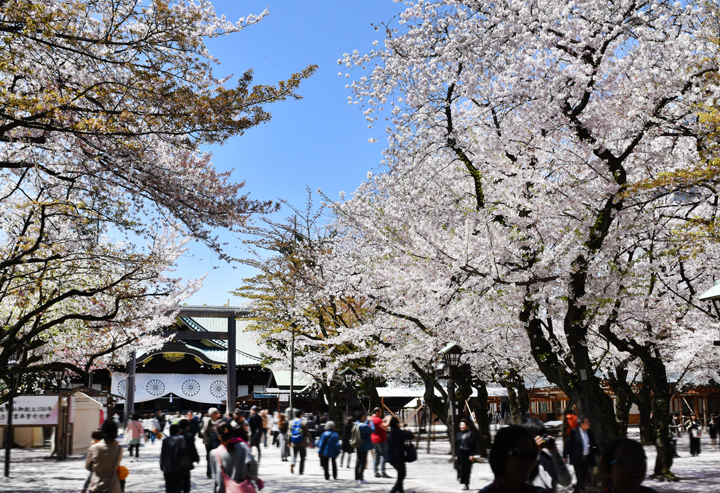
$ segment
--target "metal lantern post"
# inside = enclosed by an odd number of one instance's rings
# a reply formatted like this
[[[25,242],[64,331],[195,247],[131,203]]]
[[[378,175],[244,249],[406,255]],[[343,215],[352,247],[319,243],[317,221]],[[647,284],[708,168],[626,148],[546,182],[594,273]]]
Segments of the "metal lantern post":
[[[10,471],[10,462],[12,445],[14,441],[13,424],[14,402],[13,403],[14,397],[15,377],[13,373],[10,373],[9,377],[8,408],[6,432],[5,443],[6,441],[4,472],[5,477],[9,477]],[[18,352],[11,355],[10,359],[7,364],[8,370],[12,370],[19,365],[20,353]]]
[[[710,301],[714,307],[717,315],[720,320],[720,279],[713,282],[713,287],[698,297],[700,301]],[[720,346],[720,339],[713,342],[715,346]]]
[[[455,416],[456,412],[456,397],[455,384],[454,380],[457,375],[457,371],[460,366],[460,360],[463,352],[461,347],[455,343],[450,343],[440,351],[445,365],[448,370],[447,379],[448,377],[448,395],[450,406],[450,418],[448,430],[448,434],[450,439],[451,449],[451,453],[454,458],[455,455],[455,438],[457,425]]]

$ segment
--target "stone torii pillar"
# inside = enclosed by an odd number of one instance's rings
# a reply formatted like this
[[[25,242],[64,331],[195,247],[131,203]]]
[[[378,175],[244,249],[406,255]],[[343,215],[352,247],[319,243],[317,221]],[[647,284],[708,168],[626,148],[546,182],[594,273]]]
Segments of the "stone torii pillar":
[[[227,333],[213,332],[202,332],[182,331],[175,333],[175,338],[179,340],[201,339],[210,340],[227,340],[228,349],[227,368],[227,394],[226,415],[232,415],[236,405],[237,392],[236,373],[236,318],[243,316],[247,316],[248,312],[238,307],[223,306],[219,307],[207,306],[186,306],[181,307],[178,317],[223,318],[227,319],[228,328]]]

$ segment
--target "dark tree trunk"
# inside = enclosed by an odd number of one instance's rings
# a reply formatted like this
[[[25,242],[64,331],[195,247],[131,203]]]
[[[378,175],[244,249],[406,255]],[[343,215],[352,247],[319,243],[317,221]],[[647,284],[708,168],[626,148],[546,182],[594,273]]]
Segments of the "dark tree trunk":
[[[669,432],[669,426],[671,421],[670,402],[672,395],[672,389],[668,383],[665,366],[659,357],[650,357],[645,365],[646,370],[652,384],[653,395],[652,404],[653,412],[652,416],[653,428],[655,432],[656,458],[653,477],[660,479],[669,479],[673,480],[678,478],[671,471],[674,455],[672,444],[672,439]]]
[[[343,423],[343,407],[339,403],[340,395],[344,385],[342,381],[332,386],[328,395],[329,409],[329,413],[330,419],[336,423],[336,427],[340,427]]]
[[[526,331],[529,337],[532,354],[540,369],[549,381],[553,382],[567,395],[571,402],[577,402],[579,413],[588,417],[599,445],[602,447],[618,436],[619,431],[612,399],[605,391],[600,380],[595,375],[583,333],[586,329],[569,326],[564,331],[571,349],[569,354],[562,355],[557,352],[557,345],[550,343],[554,338],[551,319],[547,323],[550,332],[549,336],[545,334],[541,321],[536,316],[537,307],[529,300],[525,304],[520,319],[526,323]],[[569,325],[572,318],[581,320],[576,307],[568,310],[565,325]]]
[[[477,427],[476,432],[476,440],[478,444],[479,452],[482,457],[488,457],[488,451],[492,445],[492,439],[490,429],[490,418],[488,415],[488,394],[485,381],[481,380],[475,380],[474,386],[477,390],[478,395],[474,405],[474,409]]]
[[[646,371],[643,371],[643,377],[642,384],[639,389],[638,395],[639,401],[640,435],[641,443],[644,445],[653,445],[655,441],[655,435],[653,429],[653,424],[651,418],[653,405],[652,404],[652,392],[650,378]]]
[[[504,384],[508,394],[508,402],[511,416],[512,424],[520,424],[521,421],[517,395],[514,386],[509,382],[505,381]]]
[[[617,349],[628,352],[636,356],[642,361],[644,369],[643,379],[648,385],[653,394],[651,399],[653,440],[657,450],[656,460],[653,477],[660,479],[678,480],[671,470],[673,459],[673,454],[671,438],[669,432],[669,425],[671,420],[670,409],[670,400],[672,396],[672,390],[668,383],[666,369],[658,349],[650,342],[643,344],[632,341],[621,340],[607,329],[600,331]]]
[[[413,361],[411,365],[416,372],[423,380],[425,388],[424,399],[426,404],[429,408],[429,412],[438,417],[444,425],[448,426],[448,403],[447,394],[444,388],[440,386],[434,372],[426,371]],[[436,397],[435,390],[438,390],[441,395]],[[428,419],[429,421],[433,418],[429,415]]]
[[[633,403],[629,396],[622,390],[615,391],[617,397],[616,404],[616,418],[619,424],[620,429],[620,433],[622,436],[626,436],[629,423],[629,415],[632,404]]]

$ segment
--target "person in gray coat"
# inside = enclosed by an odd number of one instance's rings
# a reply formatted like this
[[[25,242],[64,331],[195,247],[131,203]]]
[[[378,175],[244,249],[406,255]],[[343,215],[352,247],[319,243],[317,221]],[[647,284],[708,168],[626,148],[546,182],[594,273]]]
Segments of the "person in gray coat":
[[[235,430],[228,423],[222,423],[217,428],[219,437],[222,444],[210,453],[212,474],[215,482],[215,493],[226,493],[225,483],[231,481],[241,483],[246,480],[252,480],[260,482],[257,477],[258,465],[253,456],[247,442],[236,436]]]
[[[179,425],[170,425],[170,436],[163,440],[160,457],[160,468],[164,474],[166,485],[166,493],[183,493],[183,470],[181,460],[181,456],[188,455],[188,451],[185,438],[180,435],[180,429]]]

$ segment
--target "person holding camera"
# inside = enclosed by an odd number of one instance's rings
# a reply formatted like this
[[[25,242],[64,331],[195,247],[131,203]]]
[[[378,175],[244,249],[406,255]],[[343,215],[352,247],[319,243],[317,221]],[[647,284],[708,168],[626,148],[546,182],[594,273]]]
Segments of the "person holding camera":
[[[527,429],[534,438],[534,440],[540,449],[540,453],[537,468],[537,472],[534,476],[532,484],[553,493],[557,493],[559,486],[569,486],[572,481],[572,476],[567,466],[559,452],[554,438],[549,435],[543,423],[538,418],[528,418],[522,425],[523,428]]]

